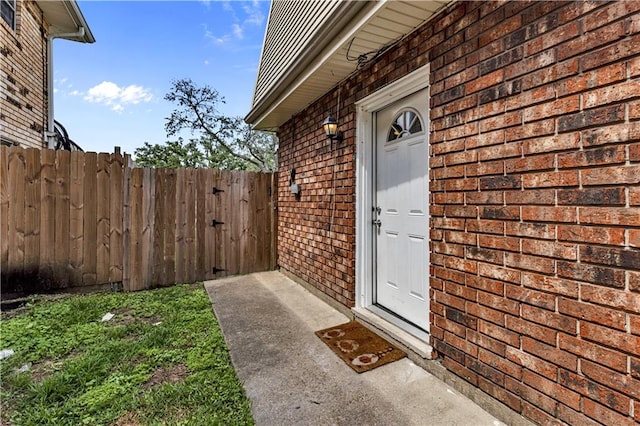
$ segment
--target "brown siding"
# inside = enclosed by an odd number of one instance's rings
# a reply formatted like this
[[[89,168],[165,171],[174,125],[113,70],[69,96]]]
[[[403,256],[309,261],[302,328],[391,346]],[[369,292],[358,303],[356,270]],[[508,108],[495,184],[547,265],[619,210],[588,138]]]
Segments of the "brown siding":
[[[370,64],[281,126],[278,247],[280,265],[347,306],[354,305],[355,102],[426,63],[431,63],[431,131],[430,140],[432,343],[448,369],[539,424],[558,420],[571,424],[631,424],[640,418],[640,135],[640,2],[457,2]],[[347,132],[347,141],[332,153],[319,127],[328,113],[336,114],[338,98],[341,128]],[[287,182],[292,166],[303,191],[299,201],[289,192]]]
[[[43,20],[41,11],[33,1],[17,1],[17,10],[16,29],[12,30],[4,20],[0,20],[0,100],[0,121],[3,139],[23,146],[41,148],[47,146],[43,136],[47,126],[48,109],[47,76],[47,59],[46,24]]]

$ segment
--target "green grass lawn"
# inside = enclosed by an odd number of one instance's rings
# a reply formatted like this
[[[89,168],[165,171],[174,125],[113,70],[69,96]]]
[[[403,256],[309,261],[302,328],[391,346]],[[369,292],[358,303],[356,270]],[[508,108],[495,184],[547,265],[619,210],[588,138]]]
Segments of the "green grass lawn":
[[[202,285],[181,286],[134,293],[115,293],[68,297],[58,300],[29,304],[23,312],[10,318],[5,315],[0,324],[0,349],[13,349],[16,354],[1,361],[1,424],[28,425],[136,425],[159,424],[194,425],[236,425],[253,424],[249,403],[231,363],[225,342]],[[109,312],[115,314],[112,320],[101,322],[102,317]],[[26,372],[17,371],[25,365],[29,366]]]

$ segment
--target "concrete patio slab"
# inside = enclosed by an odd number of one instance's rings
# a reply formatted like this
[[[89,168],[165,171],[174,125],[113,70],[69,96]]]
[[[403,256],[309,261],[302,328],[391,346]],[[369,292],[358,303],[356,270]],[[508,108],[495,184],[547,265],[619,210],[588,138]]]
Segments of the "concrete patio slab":
[[[252,412],[257,425],[499,425],[503,424],[465,397],[406,358],[361,374],[354,372],[314,335],[314,331],[346,322],[350,319],[340,313],[279,272],[266,272],[206,282],[205,286],[230,350],[233,363],[252,403]]]

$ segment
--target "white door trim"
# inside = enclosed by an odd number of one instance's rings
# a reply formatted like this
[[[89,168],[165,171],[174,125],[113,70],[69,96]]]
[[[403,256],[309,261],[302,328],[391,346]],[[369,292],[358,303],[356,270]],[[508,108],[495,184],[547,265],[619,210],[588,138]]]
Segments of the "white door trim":
[[[371,225],[373,218],[372,212],[375,171],[375,151],[373,146],[375,123],[375,112],[401,99],[429,86],[429,78],[430,68],[427,64],[404,77],[386,86],[356,103],[356,254],[356,309],[365,309],[376,311],[373,301],[373,252],[374,242]],[[394,324],[415,335],[415,331],[405,326],[401,323]]]

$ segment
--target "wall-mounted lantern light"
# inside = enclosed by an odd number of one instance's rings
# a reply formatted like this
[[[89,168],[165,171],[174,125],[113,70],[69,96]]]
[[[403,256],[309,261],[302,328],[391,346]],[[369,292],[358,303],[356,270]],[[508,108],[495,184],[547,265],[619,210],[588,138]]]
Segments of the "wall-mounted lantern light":
[[[323,123],[323,128],[327,137],[333,142],[334,140],[338,142],[343,142],[344,138],[342,131],[338,130],[338,122],[333,116],[329,115]]]

